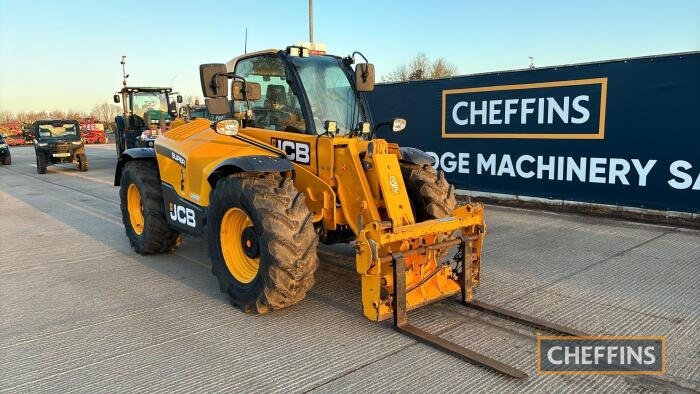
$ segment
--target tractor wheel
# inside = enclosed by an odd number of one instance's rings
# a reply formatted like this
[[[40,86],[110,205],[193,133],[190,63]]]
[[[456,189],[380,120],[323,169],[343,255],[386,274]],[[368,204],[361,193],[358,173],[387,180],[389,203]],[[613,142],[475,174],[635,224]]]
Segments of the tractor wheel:
[[[417,222],[422,222],[428,220],[444,218],[450,216],[457,204],[453,186],[446,180],[443,171],[437,171],[430,165],[419,165],[402,163],[401,166],[402,173],[406,187]],[[438,236],[437,243],[454,238],[455,233],[447,235],[443,234]],[[444,255],[446,251],[440,254]]]
[[[319,263],[317,252],[318,239],[314,230],[311,213],[305,203],[304,195],[296,189],[291,179],[274,174],[258,177],[242,177],[233,175],[220,179],[211,195],[211,208],[208,215],[209,231],[209,254],[212,261],[212,272],[218,279],[221,291],[227,294],[232,304],[249,313],[264,313],[289,306],[301,301],[315,282],[314,273]]]
[[[47,159],[45,154],[37,151],[36,156],[36,160],[37,170],[38,174],[46,174],[47,170]]]
[[[3,165],[11,165],[11,155],[9,152],[5,157],[3,161]]]
[[[180,234],[168,226],[166,219],[161,187],[157,165],[153,162],[145,160],[134,160],[126,163],[121,176],[120,203],[126,234],[134,250],[142,255],[149,254],[164,253],[175,249],[181,242]]]
[[[77,153],[78,169],[82,172],[84,172],[88,171],[88,160],[86,154],[82,153],[78,154]]]

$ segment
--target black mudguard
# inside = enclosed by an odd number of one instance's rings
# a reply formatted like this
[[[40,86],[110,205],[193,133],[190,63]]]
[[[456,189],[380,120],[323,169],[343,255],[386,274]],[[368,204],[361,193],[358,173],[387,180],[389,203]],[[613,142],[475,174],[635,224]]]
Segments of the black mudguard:
[[[293,165],[288,159],[284,158],[261,155],[254,155],[250,156],[233,157],[223,161],[207,175],[208,181],[214,186],[220,176],[225,175],[242,172],[258,172],[262,173],[269,172],[275,172],[279,173],[288,172],[293,172]]]
[[[400,147],[400,151],[402,156],[401,161],[418,165],[424,165],[428,164],[430,165],[434,165],[434,159],[429,155],[423,151],[416,148],[410,147]]]
[[[120,186],[120,180],[123,168],[126,163],[131,160],[151,160],[156,161],[156,154],[154,148],[132,148],[124,151],[119,157],[117,163],[115,174],[114,186]]]

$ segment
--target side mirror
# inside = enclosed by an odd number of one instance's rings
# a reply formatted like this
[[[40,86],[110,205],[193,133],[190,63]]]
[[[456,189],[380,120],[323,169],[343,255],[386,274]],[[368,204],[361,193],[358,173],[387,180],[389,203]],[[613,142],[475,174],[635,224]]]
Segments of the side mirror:
[[[225,74],[227,73],[225,64],[202,64],[200,67],[200,79],[203,95],[208,98],[226,98],[228,95],[228,79]]]
[[[404,130],[406,126],[407,123],[405,119],[401,118],[394,118],[392,121],[392,132],[400,132]]]
[[[355,87],[358,92],[369,92],[373,91],[375,83],[375,74],[374,65],[369,63],[358,63],[355,68]]]
[[[243,82],[239,80],[232,81],[232,96],[233,100],[240,101],[249,100],[253,101],[261,99],[261,87],[259,83],[249,82],[246,83],[246,89],[244,92],[243,86]]]
[[[227,97],[218,97],[216,98],[206,98],[205,101],[206,107],[209,113],[213,115],[225,115],[229,113],[229,105]]]
[[[178,114],[177,111],[177,107],[175,103],[176,102],[170,102],[168,108],[168,112],[171,117],[176,118]]]
[[[177,103],[182,103],[183,101],[183,99],[181,95],[177,95],[176,99]]]
[[[405,119],[401,118],[394,118],[390,120],[376,124],[374,129],[369,135],[369,139],[372,139],[376,132],[382,127],[391,125],[392,132],[402,132],[405,128],[407,123]]]
[[[119,94],[115,94],[113,97],[114,103],[120,103],[120,96]]]

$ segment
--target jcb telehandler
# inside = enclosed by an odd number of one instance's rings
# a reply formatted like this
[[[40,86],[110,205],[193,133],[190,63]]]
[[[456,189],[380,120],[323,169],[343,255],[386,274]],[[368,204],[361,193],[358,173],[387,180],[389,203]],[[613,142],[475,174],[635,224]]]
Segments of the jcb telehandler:
[[[523,372],[418,329],[407,322],[407,311],[458,294],[466,305],[497,313],[531,324],[559,331],[564,328],[474,301],[472,292],[479,282],[482,244],[486,230],[481,203],[470,203],[457,208],[453,187],[433,168],[431,157],[416,149],[402,147],[374,137],[375,130],[386,124],[398,133],[406,126],[402,119],[373,124],[364,94],[374,88],[374,66],[366,62],[352,66],[356,53],[343,59],[303,46],[291,46],[283,50],[269,50],[245,54],[225,64],[201,64],[199,77],[209,113],[224,120],[195,119],[155,139],[155,149],[128,149],[119,157],[114,184],[120,187],[121,208],[127,237],[137,252],[144,254],[169,252],[179,245],[181,233],[207,237],[213,273],[233,304],[250,313],[263,313],[295,304],[303,299],[314,283],[314,273],[319,263],[316,251],[319,240],[324,243],[356,241],[356,269],[361,278],[363,315],[376,322],[393,316],[395,329],[447,352],[517,377],[526,376]],[[447,254],[448,248],[458,246],[455,258]],[[227,99],[231,80],[232,100]]]

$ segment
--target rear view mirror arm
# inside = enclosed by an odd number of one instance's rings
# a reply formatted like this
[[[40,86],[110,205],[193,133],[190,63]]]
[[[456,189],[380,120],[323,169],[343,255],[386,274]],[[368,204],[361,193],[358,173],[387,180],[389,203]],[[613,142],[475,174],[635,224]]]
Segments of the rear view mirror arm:
[[[227,77],[229,79],[240,79],[244,81],[243,77],[241,77],[232,72],[229,72],[225,73],[215,73],[212,77],[210,84],[210,87],[217,93],[220,88],[218,81],[218,77],[223,76]]]
[[[229,72],[225,73],[217,73],[213,75],[210,86],[213,90],[217,91],[219,90],[218,77],[223,76],[227,77],[228,79],[239,80],[243,83],[244,92],[248,92],[247,91],[247,83],[245,78],[236,74],[233,72]],[[250,109],[250,101],[245,93],[246,99],[245,97],[247,108]],[[246,119],[249,115],[246,111]]]

